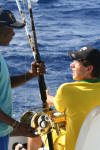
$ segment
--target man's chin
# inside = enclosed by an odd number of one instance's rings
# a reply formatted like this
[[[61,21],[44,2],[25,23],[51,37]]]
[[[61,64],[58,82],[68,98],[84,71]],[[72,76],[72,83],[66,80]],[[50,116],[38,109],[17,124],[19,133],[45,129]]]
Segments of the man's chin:
[[[72,74],[73,80],[76,80],[76,77],[73,75]]]
[[[73,80],[78,80],[78,78],[74,76],[73,75]]]

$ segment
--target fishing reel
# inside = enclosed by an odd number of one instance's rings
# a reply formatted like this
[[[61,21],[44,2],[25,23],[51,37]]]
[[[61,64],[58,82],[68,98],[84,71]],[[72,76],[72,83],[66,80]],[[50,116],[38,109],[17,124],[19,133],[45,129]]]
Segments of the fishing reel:
[[[49,111],[46,113],[42,112],[38,112],[29,110],[30,111],[25,112],[22,116],[20,120],[21,122],[26,124],[36,129],[38,133],[38,134],[43,135],[43,134],[47,134],[50,128],[55,129],[58,136],[61,135],[61,131],[59,130],[64,129],[65,131],[66,123],[66,115],[63,113],[58,112],[55,110]]]
[[[21,122],[30,126],[36,129],[38,133],[39,134],[43,134],[47,133],[51,125],[51,121],[49,117],[49,116],[42,112],[37,112],[29,110],[30,111],[25,112],[22,116],[20,120]]]

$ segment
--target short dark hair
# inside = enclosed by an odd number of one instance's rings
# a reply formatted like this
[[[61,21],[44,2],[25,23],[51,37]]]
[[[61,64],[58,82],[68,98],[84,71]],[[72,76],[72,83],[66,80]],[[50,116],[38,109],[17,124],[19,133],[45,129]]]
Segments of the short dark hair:
[[[83,66],[88,67],[90,65],[94,66],[93,67],[93,70],[91,74],[92,77],[100,78],[100,67],[99,67],[96,65],[91,64],[88,60],[87,60],[84,59],[79,61],[82,62]]]

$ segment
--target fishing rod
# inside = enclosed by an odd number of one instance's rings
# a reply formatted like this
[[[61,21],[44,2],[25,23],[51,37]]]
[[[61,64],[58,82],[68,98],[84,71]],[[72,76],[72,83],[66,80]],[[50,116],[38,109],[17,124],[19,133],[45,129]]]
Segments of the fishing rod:
[[[28,4],[28,6],[30,17],[31,25],[33,36],[35,47],[35,58],[34,58],[36,62],[39,62],[40,64],[41,60],[40,55],[38,49],[37,40],[36,35],[34,22],[33,17],[32,9],[31,5],[31,1],[29,0],[27,0]],[[46,96],[46,85],[44,80],[44,76],[39,74],[38,75],[38,79],[40,91],[41,97],[43,103],[43,107],[47,107],[46,104],[47,106],[46,101],[47,97]]]
[[[19,1],[20,0],[16,0],[17,5],[22,19],[24,22],[25,23],[26,23],[25,29],[26,33],[27,36],[32,50],[35,61],[39,63],[42,62],[40,56],[38,49],[37,40],[36,35],[34,22],[33,17],[32,9],[31,5],[31,1],[29,0],[27,0],[28,6],[30,17],[32,31],[33,35],[34,42],[33,44],[33,40],[32,40],[30,35],[28,31],[27,24],[26,22],[23,14],[21,8]],[[46,94],[46,86],[44,78],[44,75],[42,75],[38,74],[38,80],[41,97],[41,99],[43,103],[43,110],[48,111],[49,111],[48,104],[47,106],[46,99],[47,99]],[[51,130],[50,128],[47,134],[48,141],[49,147],[50,150],[54,150],[53,146],[53,142]]]
[[[28,6],[30,17],[32,31],[34,39],[35,48],[36,54],[35,52],[36,56],[35,54],[35,59],[37,62],[41,62],[41,61],[38,49],[37,40],[36,35],[34,22],[33,17],[32,9],[31,5],[31,1],[29,0],[27,0],[28,4]],[[47,100],[46,93],[46,86],[45,82],[44,77],[43,75],[38,74],[38,80],[40,92],[42,101],[43,101],[43,108],[49,108],[47,107],[46,98]],[[48,141],[49,147],[50,150],[53,150],[54,149],[53,146],[52,134],[50,128],[47,134]]]
[[[20,5],[19,0],[16,0],[16,3],[18,7],[19,11],[19,12],[24,23],[26,24],[25,27],[26,34],[27,36],[32,50],[33,56],[36,62],[40,63],[41,61],[40,55],[38,49],[36,36],[34,23],[32,13],[31,4],[32,3],[28,2],[28,5],[30,13],[30,19],[31,17],[30,21],[31,20],[32,31],[34,39],[34,42],[32,39],[30,35],[28,30],[27,23],[25,20],[25,18]],[[42,75],[38,75],[39,77],[38,78],[40,90],[41,97],[43,104],[43,109],[45,107],[46,108],[47,107],[48,109],[46,102],[46,87],[44,79],[44,76]]]

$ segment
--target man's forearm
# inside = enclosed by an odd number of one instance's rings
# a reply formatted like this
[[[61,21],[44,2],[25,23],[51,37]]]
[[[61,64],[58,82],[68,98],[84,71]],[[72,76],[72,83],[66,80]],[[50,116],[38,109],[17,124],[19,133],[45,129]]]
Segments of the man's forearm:
[[[10,117],[4,112],[0,109],[0,122],[2,122],[7,124],[13,127],[13,125],[14,125],[16,121],[12,118]]]
[[[24,136],[31,137],[35,137],[38,136],[34,134],[35,130],[35,129],[23,123],[17,121],[10,117],[0,109],[0,122],[2,122],[7,124],[11,126],[12,126],[13,129],[12,136]]]
[[[12,76],[10,77],[11,81],[11,87],[14,88],[23,84],[31,79],[35,77],[32,73],[28,72],[27,73],[20,75],[16,76]]]

